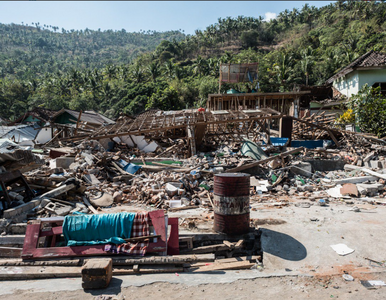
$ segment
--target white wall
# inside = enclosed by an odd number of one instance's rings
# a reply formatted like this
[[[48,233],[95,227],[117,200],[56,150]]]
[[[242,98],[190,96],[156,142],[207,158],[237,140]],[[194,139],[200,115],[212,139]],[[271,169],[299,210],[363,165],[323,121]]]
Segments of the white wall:
[[[147,153],[150,152],[154,152],[158,146],[157,142],[152,141],[151,143],[147,143],[144,136],[137,136],[131,135],[131,137],[134,141],[136,144],[138,149],[143,151]],[[119,142],[121,141],[125,143],[130,147],[135,147],[135,146],[129,136],[119,136],[121,137],[117,137],[113,138],[114,141]]]
[[[38,144],[43,144],[47,142],[52,139],[51,128],[42,128],[37,135],[35,139],[35,143]]]
[[[357,94],[360,88],[359,87],[359,82],[358,71],[355,71],[350,73],[345,76],[339,78],[333,82],[333,86],[340,92],[344,95],[349,98],[353,94]]]
[[[377,82],[386,82],[386,68],[382,69],[378,69],[358,70],[352,72],[338,79],[333,82],[333,86],[344,95],[349,98],[350,98],[352,94],[357,94],[360,89],[367,83],[370,86]]]

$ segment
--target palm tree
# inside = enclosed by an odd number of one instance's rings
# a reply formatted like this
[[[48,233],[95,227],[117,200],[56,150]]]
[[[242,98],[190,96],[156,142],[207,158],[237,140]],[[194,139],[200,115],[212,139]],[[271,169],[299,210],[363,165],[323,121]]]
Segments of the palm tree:
[[[174,65],[172,61],[170,60],[169,60],[165,62],[164,66],[165,74],[169,79],[173,78],[174,70]]]
[[[203,75],[205,70],[206,66],[205,60],[200,56],[198,56],[197,59],[193,65],[194,69],[194,73],[197,75],[198,74],[199,76]]]
[[[307,48],[301,51],[302,60],[301,61],[301,69],[306,78],[305,83],[307,87],[308,85],[309,79],[309,75],[312,67],[314,64],[314,50],[310,47]]]
[[[133,77],[137,84],[143,81],[144,76],[144,72],[143,70],[138,63],[136,64],[135,64],[133,69],[131,73],[132,77]]]
[[[152,61],[148,67],[148,70],[150,74],[153,81],[156,82],[156,78],[161,74],[160,66],[158,62],[159,61]]]

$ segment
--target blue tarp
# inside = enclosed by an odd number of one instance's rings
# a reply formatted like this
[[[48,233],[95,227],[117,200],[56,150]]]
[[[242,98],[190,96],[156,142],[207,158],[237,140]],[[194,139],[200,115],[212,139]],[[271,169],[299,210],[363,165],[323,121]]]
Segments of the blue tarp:
[[[120,159],[120,160],[116,162],[123,170],[131,174],[135,174],[141,167],[141,166],[136,165],[132,163],[129,163],[124,160]]]
[[[291,147],[304,147],[310,149],[314,149],[320,147],[324,147],[324,144],[332,144],[334,143],[330,140],[295,140],[291,141]]]
[[[67,246],[89,245],[113,243],[114,244],[120,244],[125,243],[124,239],[130,238],[135,213],[122,212],[122,213],[103,214],[93,215],[82,215],[66,216],[63,225],[63,233]]]
[[[274,146],[278,147],[282,146],[286,146],[288,143],[289,139],[287,138],[282,138],[270,137],[271,143]]]

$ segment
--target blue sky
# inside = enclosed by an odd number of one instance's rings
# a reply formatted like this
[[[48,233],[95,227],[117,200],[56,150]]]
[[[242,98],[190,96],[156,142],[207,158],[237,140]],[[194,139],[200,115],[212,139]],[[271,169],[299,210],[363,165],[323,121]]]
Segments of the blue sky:
[[[321,7],[335,1],[126,1],[0,1],[0,23],[8,24],[12,23],[19,24],[23,23],[31,25],[32,22],[39,22],[41,26],[45,24],[67,29],[83,29],[87,28],[95,30],[99,29],[104,30],[112,29],[117,30],[125,29],[130,32],[142,30],[153,30],[162,31],[183,29],[187,34],[193,34],[196,29],[205,29],[208,25],[216,23],[219,17],[236,17],[240,15],[255,17],[272,17],[286,9],[301,8],[306,2],[312,6]]]

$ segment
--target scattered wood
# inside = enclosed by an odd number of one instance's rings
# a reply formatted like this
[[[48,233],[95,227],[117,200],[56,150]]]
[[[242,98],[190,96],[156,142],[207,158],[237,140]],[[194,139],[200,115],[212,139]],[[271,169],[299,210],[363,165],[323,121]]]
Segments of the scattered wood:
[[[221,243],[223,244],[218,244],[214,245],[204,246],[191,249],[189,252],[190,253],[200,254],[205,253],[213,253],[219,251],[228,250],[232,250],[231,246],[229,244]]]
[[[245,261],[240,261],[242,262],[236,261],[238,262],[220,263],[216,263],[209,265],[200,267],[194,270],[191,271],[195,273],[200,272],[216,271],[221,270],[232,270],[249,269],[255,265],[256,264],[255,262]]]
[[[192,206],[185,206],[173,208],[170,208],[169,211],[172,212],[184,210],[196,208],[198,208],[198,206],[194,205]]]
[[[97,210],[93,207],[89,201],[86,196],[84,196],[82,197],[83,201],[89,210],[94,214],[99,214],[98,210]]]
[[[169,273],[184,272],[184,268],[182,266],[166,265],[165,266],[159,265],[143,265],[145,266],[140,266],[136,267],[136,270],[135,270],[131,268],[130,269],[121,267],[114,267],[113,271],[113,275],[119,275],[142,274],[148,274],[165,273]]]
[[[49,278],[81,277],[82,266],[70,266],[66,267],[62,266],[8,266],[0,269],[0,280],[27,280]],[[138,271],[134,271],[132,267],[114,267],[112,271],[113,276],[124,275],[139,274],[137,273],[144,274],[167,273],[183,272],[184,270],[182,266],[180,267],[172,265],[161,266],[159,265],[148,265],[144,266],[139,266]]]
[[[23,248],[9,247],[0,247],[0,257],[8,257],[10,258],[21,257],[22,249]]]
[[[147,240],[153,238],[158,238],[162,236],[160,235],[150,235],[148,236],[135,237],[133,238],[123,239],[127,242],[135,242]]]
[[[304,147],[300,147],[295,149],[284,152],[278,155],[269,157],[270,158],[265,159],[255,162],[247,164],[234,168],[226,170],[225,172],[229,173],[233,172],[237,172],[254,167],[261,165],[277,158],[283,157],[283,158],[289,155],[300,152],[304,150]]]
[[[109,256],[112,260],[114,266],[146,265],[167,265],[172,264],[177,265],[185,263],[211,262],[215,262],[215,255],[211,253],[212,254],[186,255],[160,256],[153,256],[136,258],[132,256]],[[97,258],[99,257],[90,257],[88,258],[57,259],[43,260],[34,260],[12,259],[0,259],[0,266],[81,266],[90,259]],[[21,248],[17,248],[21,250]]]

